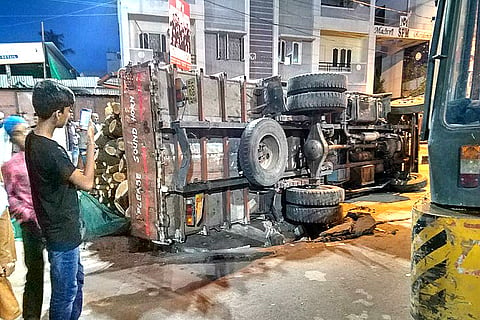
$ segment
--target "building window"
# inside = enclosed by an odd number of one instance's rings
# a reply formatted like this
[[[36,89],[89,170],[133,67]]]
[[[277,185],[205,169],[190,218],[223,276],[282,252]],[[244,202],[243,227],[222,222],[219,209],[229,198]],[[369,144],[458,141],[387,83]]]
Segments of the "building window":
[[[323,5],[337,7],[349,8],[353,8],[353,5],[354,1],[352,0],[322,0],[321,3]]]
[[[279,40],[278,56],[279,62],[287,65],[292,64],[301,64],[302,48],[302,42],[298,42],[283,40]]]
[[[216,36],[216,44],[217,60],[225,60],[244,61],[244,37],[241,35],[232,34],[224,33],[217,33]]]
[[[167,42],[165,34],[151,33],[140,33],[139,36],[140,49],[152,49],[154,58],[157,58],[163,61],[165,60],[165,54],[167,51]]]
[[[339,62],[338,52],[339,54],[339,49],[335,48],[333,50],[333,54],[332,65],[335,67],[339,66],[340,67],[350,67],[351,65],[351,54],[352,54],[350,49],[341,49],[340,52],[340,60]]]
[[[286,41],[284,40],[279,40],[278,51],[278,56],[279,62],[283,63],[285,62],[286,50]]]
[[[349,72],[351,71],[352,55],[352,50],[343,48],[339,49],[340,48],[332,48],[332,60],[330,61],[319,62],[319,70],[330,71],[342,71]]]
[[[301,64],[301,43],[295,42],[293,42],[292,45],[292,64]]]

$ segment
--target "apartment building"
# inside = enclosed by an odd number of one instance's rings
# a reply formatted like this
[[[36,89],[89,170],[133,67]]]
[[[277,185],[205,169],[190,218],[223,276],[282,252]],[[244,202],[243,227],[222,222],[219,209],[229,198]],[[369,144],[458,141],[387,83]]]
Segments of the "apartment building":
[[[191,0],[185,0],[190,4],[192,68],[202,68],[206,74],[225,72],[229,78],[245,76],[249,79],[257,79],[279,74],[284,79],[307,72],[340,72],[347,74],[349,90],[366,92],[383,91],[393,92],[393,97],[402,97],[416,92],[422,85],[429,41],[432,31],[435,9],[434,0]],[[169,63],[169,29],[167,0],[118,0],[122,64],[126,65],[129,61],[140,62],[153,58]]]

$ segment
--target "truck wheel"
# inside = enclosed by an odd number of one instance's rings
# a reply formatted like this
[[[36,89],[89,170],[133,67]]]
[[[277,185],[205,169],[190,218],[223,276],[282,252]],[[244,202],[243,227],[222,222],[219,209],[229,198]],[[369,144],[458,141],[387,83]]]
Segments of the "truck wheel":
[[[424,98],[422,97],[414,97],[412,98],[400,99],[392,101],[390,105],[391,109],[390,114],[403,115],[408,114],[419,113],[424,111]]]
[[[306,185],[308,186],[294,187],[287,189],[285,194],[286,202],[293,204],[307,206],[314,206],[318,207],[327,206],[335,206],[344,200],[345,194],[344,189],[337,186],[327,185]]]
[[[427,184],[427,178],[422,175],[423,174],[417,173],[410,173],[408,179],[392,179],[390,185],[391,189],[397,192],[402,192],[400,193],[409,192],[413,192],[418,191],[424,188]]]
[[[289,220],[301,223],[308,223],[325,224],[327,225],[336,223],[342,220],[342,211],[340,205],[328,207],[303,207],[294,205],[290,205],[286,204],[286,216]]]
[[[347,91],[347,81],[346,76],[342,74],[326,73],[314,73],[312,74],[306,74],[293,77],[288,80],[287,87],[287,96],[297,95],[303,93],[320,91],[343,92]]]
[[[311,92],[307,93],[304,93],[288,97],[287,100],[287,114],[308,114],[314,112],[339,112],[343,111],[346,107],[347,101],[345,93],[333,92]]]
[[[281,126],[275,120],[267,118],[260,118],[249,123],[243,133],[239,147],[239,162],[244,175],[250,183],[259,186],[271,186],[278,182],[283,175],[287,162],[288,148],[286,136]]]

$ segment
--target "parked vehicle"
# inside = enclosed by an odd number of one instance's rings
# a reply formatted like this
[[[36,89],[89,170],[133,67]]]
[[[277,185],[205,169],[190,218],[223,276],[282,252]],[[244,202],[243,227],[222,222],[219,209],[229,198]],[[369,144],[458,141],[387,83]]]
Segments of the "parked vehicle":
[[[479,184],[480,168],[480,84],[479,80],[480,62],[479,46],[480,32],[480,0],[440,0],[435,2],[437,11],[429,56],[426,82],[424,131],[428,140],[428,145],[430,172],[430,198],[419,202],[413,207],[411,277],[411,304],[410,312],[413,319],[480,319],[480,305],[478,301],[480,286],[478,250],[480,241],[480,210]]]
[[[202,73],[184,72],[169,66],[160,67],[152,63],[128,67],[121,72],[122,90],[122,119],[129,176],[130,215],[132,219],[133,235],[164,244],[184,241],[187,235],[200,232],[207,234],[212,228],[227,227],[234,223],[248,224],[253,214],[261,213],[278,222],[285,219],[292,224],[333,224],[342,218],[340,203],[344,200],[345,194],[381,188],[391,184],[397,190],[409,190],[425,186],[425,178],[410,173],[417,171],[418,145],[418,110],[391,107],[389,94],[373,95],[347,91],[345,74],[306,74],[289,79],[285,87],[277,76],[253,83],[243,80],[227,80],[224,74],[207,76]]]

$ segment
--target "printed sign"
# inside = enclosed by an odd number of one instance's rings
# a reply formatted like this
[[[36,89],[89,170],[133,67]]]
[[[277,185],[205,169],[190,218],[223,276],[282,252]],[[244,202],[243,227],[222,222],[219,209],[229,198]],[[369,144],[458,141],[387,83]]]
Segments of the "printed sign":
[[[428,31],[403,27],[394,27],[375,25],[374,28],[374,34],[378,36],[386,37],[401,38],[415,39],[422,40],[430,40],[432,36],[431,31]]]
[[[169,0],[169,14],[170,36],[170,64],[176,64],[178,68],[187,71],[191,70],[191,41],[190,18],[190,6],[185,0]]]
[[[44,57],[44,53],[42,43],[38,42],[39,43],[15,43],[17,44],[8,43],[0,44],[0,65],[9,64],[39,63],[43,63],[45,61]]]

